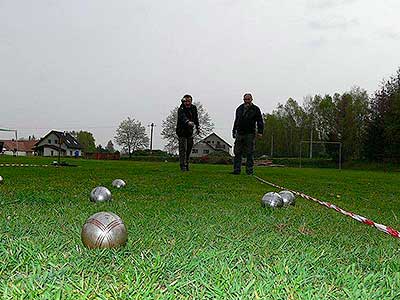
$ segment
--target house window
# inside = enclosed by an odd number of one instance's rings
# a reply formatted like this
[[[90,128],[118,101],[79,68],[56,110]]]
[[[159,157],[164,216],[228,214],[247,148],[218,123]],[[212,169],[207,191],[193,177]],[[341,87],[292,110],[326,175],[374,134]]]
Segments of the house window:
[[[48,143],[51,144],[51,140],[49,139],[48,138]]]
[[[54,140],[55,144],[58,144],[58,140]]]
[[[203,154],[209,154],[209,149],[203,149]]]
[[[51,151],[51,156],[55,155],[54,154],[54,151],[52,149]]]
[[[214,143],[213,139],[211,142],[212,143]]]
[[[71,149],[70,151],[70,156],[74,155],[73,154],[73,151]]]
[[[192,149],[192,153],[198,153],[198,149]]]

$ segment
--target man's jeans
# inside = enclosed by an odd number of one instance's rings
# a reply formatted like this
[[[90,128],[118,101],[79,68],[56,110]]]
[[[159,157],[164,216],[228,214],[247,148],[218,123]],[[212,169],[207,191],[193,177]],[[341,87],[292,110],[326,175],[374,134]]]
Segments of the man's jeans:
[[[234,145],[234,173],[241,173],[242,157],[246,153],[246,174],[253,174],[254,159],[255,141],[255,134],[237,134]]]
[[[179,151],[180,167],[182,171],[188,171],[189,159],[193,146],[193,137],[178,137],[179,141]]]

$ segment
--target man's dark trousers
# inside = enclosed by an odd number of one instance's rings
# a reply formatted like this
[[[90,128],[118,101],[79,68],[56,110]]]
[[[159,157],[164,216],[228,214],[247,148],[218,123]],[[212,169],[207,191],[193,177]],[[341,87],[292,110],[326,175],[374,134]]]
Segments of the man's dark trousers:
[[[180,167],[182,171],[188,171],[189,165],[189,159],[193,146],[193,137],[178,137],[179,141],[179,151]]]
[[[255,134],[237,134],[234,145],[234,173],[240,173],[241,171],[242,157],[245,152],[246,155],[246,174],[253,174],[254,157],[255,143]]]

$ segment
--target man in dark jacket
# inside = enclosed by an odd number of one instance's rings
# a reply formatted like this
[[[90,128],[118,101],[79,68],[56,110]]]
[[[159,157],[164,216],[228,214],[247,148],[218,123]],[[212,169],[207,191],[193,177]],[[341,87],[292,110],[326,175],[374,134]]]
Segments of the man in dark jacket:
[[[178,136],[179,142],[179,149],[180,167],[181,171],[189,171],[189,160],[190,154],[192,150],[193,144],[193,135],[194,127],[196,127],[196,133],[199,134],[199,123],[197,110],[196,106],[192,104],[192,99],[191,95],[185,95],[182,100],[182,103],[178,110],[178,114],[176,132]]]
[[[244,103],[237,108],[235,118],[233,129],[233,138],[235,139],[234,148],[234,169],[232,173],[236,175],[240,174],[243,154],[246,153],[246,173],[249,175],[253,175],[254,155],[256,132],[258,137],[262,136],[264,128],[263,118],[260,109],[252,103],[252,95],[247,93],[243,97]]]

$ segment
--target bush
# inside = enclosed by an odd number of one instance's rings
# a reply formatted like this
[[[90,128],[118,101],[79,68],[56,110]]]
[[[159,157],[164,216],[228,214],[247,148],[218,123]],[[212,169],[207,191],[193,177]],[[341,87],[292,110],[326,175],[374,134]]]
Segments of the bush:
[[[196,163],[202,163],[219,164],[223,164],[227,165],[228,164],[232,164],[232,158],[230,154],[224,151],[215,151],[205,156],[197,158],[192,158],[192,161]]]
[[[338,162],[336,162],[331,159],[313,158],[314,159],[307,158],[303,158],[302,157],[301,162],[302,167],[306,167],[311,168],[315,167],[320,168],[338,168]],[[273,158],[271,159],[273,163],[273,164],[277,164],[284,165],[288,167],[299,167],[299,162],[300,164],[299,158]]]
[[[155,156],[159,157],[160,156],[165,157],[170,155],[166,152],[161,150],[152,150],[152,152],[151,153],[149,149],[145,149],[147,150],[138,150],[133,152],[132,155],[133,156]]]
[[[174,162],[179,160],[179,158],[172,156],[132,156],[131,158],[127,157],[123,157],[119,158],[122,160],[141,161],[161,162],[165,162],[166,161],[170,162]]]

